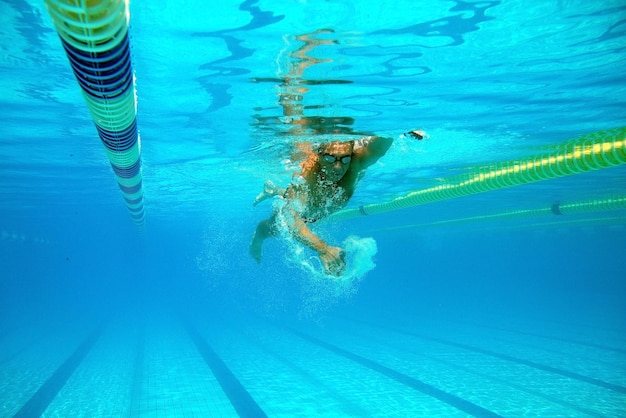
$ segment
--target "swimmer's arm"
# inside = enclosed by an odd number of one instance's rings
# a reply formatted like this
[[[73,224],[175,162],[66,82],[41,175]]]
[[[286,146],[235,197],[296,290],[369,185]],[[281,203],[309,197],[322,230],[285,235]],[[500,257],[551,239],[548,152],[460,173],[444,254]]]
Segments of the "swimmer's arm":
[[[287,211],[290,231],[296,240],[314,250],[321,255],[327,253],[331,247],[316,235],[312,231],[301,215],[300,211],[293,208],[293,204],[305,206],[308,199],[308,191],[304,188],[290,185],[285,195],[288,203],[285,209]]]
[[[292,234],[298,241],[319,253],[320,255],[328,253],[331,247],[316,235],[312,231],[306,223],[298,215],[294,215],[294,220],[292,226]]]
[[[365,168],[373,164],[386,154],[393,143],[393,138],[374,136],[368,136],[355,141],[354,150],[355,159],[360,163],[361,168]]]
[[[328,245],[312,232],[306,223],[302,219],[298,218],[294,223],[292,233],[296,240],[311,248],[317,252],[323,265],[325,274],[340,277],[346,269],[345,255],[345,251],[341,248]]]
[[[312,231],[302,217],[300,211],[296,210],[292,205],[298,203],[303,204],[307,202],[307,192],[301,189],[301,194],[296,193],[296,187],[290,187],[287,192],[286,197],[288,201],[285,209],[287,211],[290,232],[296,240],[317,252],[324,267],[325,273],[335,276],[340,276],[346,267],[344,250],[338,247],[330,246],[317,236]]]

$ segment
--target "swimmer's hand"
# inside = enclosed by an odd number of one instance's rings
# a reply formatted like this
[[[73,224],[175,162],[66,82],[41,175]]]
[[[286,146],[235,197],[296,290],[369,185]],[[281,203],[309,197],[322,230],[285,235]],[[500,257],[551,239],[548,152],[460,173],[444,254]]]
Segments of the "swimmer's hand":
[[[278,188],[271,180],[267,180],[264,184],[262,192],[257,196],[253,202],[253,206],[255,206],[261,202],[265,200],[275,196],[279,193]]]
[[[425,131],[421,130],[414,130],[406,132],[402,135],[404,136],[408,136],[418,140],[426,139],[430,137],[429,136]]]
[[[324,267],[324,274],[340,277],[346,269],[345,255],[345,251],[338,247],[334,247],[328,246],[318,253],[321,260]]]

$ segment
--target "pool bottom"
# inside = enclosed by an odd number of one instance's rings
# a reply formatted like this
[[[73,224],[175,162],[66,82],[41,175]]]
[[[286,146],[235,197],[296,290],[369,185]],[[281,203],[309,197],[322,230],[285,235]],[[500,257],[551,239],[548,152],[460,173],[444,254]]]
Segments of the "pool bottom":
[[[619,330],[524,318],[484,317],[455,321],[431,318],[414,321],[372,321],[347,317],[335,318],[321,326],[301,323],[286,323],[258,318],[233,319],[197,316],[183,319],[173,316],[123,317],[112,318],[104,327],[97,323],[71,327],[47,324],[14,327],[1,338],[0,367],[5,382],[0,389],[4,416],[217,416],[435,416],[618,416],[626,414],[625,335]]]

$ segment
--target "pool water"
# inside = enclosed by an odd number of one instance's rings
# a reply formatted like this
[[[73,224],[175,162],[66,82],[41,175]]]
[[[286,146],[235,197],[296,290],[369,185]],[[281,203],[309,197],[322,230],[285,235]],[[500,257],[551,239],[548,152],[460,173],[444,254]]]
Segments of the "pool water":
[[[622,263],[626,240],[625,102],[626,8],[622,2],[546,1],[526,6],[514,1],[387,1],[257,0],[212,2],[130,2],[128,40],[134,84],[128,92],[136,118],[141,154],[141,210],[127,198],[138,189],[118,187],[120,169],[112,168],[45,2],[26,0],[0,1],[0,110],[0,416],[37,417],[453,417],[457,416],[626,417],[626,277]],[[366,172],[345,209],[310,226],[326,243],[346,249],[347,269],[340,278],[325,275],[319,257],[284,231],[264,243],[261,264],[250,256],[249,245],[257,224],[286,202],[277,197],[252,205],[267,179],[284,188],[298,169],[305,144],[358,139],[371,134],[394,139],[390,150]],[[420,129],[428,134],[421,141],[405,133]]]

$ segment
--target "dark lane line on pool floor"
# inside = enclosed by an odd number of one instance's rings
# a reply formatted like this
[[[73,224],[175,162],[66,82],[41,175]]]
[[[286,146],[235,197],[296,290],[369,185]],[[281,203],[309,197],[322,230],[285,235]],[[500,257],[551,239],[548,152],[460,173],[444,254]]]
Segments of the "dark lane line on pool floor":
[[[578,339],[574,339],[555,336],[534,332],[529,332],[505,327],[489,325],[476,322],[464,321],[455,321],[445,320],[448,322],[455,324],[464,324],[473,326],[516,334],[529,336],[551,340],[558,341],[564,343],[573,344],[615,352],[621,354],[626,354],[626,349],[619,348],[595,343],[590,341],[585,341]]]
[[[189,323],[185,323],[185,327],[190,335],[197,349],[214,374],[223,390],[240,417],[267,417],[265,413],[233,373],[224,362],[212,348],[206,339],[202,337],[194,327]]]
[[[133,374],[131,392],[130,416],[141,416],[141,402],[144,364],[145,348],[145,329],[143,323],[138,331],[138,336],[136,346],[136,352],[133,367]]]
[[[515,383],[505,378],[501,378],[492,374],[467,367],[466,365],[451,361],[431,355],[420,353],[419,356],[422,360],[425,358],[438,363],[454,368],[458,371],[462,371],[471,375],[477,378],[486,379],[510,387],[527,394],[541,398],[560,406],[577,411],[582,415],[601,418],[605,416],[603,413],[569,402],[565,399],[559,398],[524,385]],[[391,342],[383,337],[378,343],[386,346],[392,349],[403,352],[411,357],[415,355],[415,351],[410,349],[405,345],[397,342]],[[365,325],[371,328],[375,328],[390,333],[390,329],[358,321],[361,326]],[[346,332],[358,338],[365,338],[364,334],[356,333],[353,326]],[[343,318],[344,321],[358,322],[354,320]],[[371,335],[368,340],[371,342]]]
[[[45,381],[37,391],[22,407],[13,417],[30,417],[41,416],[55,397],[89,352],[93,347],[103,332],[106,324],[102,323],[91,333],[52,375],[49,379]]]
[[[434,398],[468,414],[477,417],[502,417],[496,413],[450,393],[446,392],[412,377],[399,372],[374,361],[349,351],[296,330],[288,327],[283,328],[309,342],[315,344],[341,356],[351,360],[376,372],[384,375],[396,381]]]
[[[530,367],[547,372],[560,375],[569,378],[590,384],[622,394],[626,394],[626,387],[615,384],[567,370],[562,369],[509,355],[470,345],[447,340],[422,334],[407,330],[393,328],[351,319],[356,322],[360,322],[371,326],[389,330],[418,338],[431,341],[450,346],[455,347],[489,356],[514,363]]]

